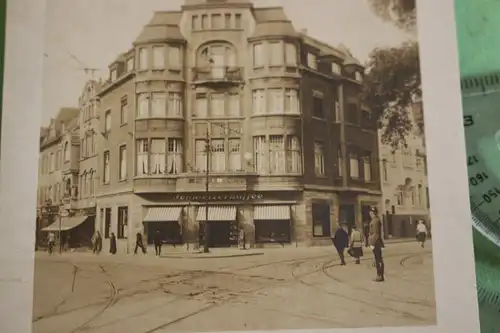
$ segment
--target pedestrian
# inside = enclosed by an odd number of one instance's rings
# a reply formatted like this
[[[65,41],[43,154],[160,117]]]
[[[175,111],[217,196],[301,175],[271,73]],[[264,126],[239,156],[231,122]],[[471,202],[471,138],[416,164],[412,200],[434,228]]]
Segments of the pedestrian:
[[[145,253],[146,255],[146,250],[143,244],[142,237],[142,236],[141,232],[137,232],[136,237],[136,245],[135,247],[134,254],[137,254],[137,251],[140,247],[144,255]]]
[[[100,253],[102,250],[102,236],[100,232],[101,231],[96,231],[96,254],[100,254]]]
[[[245,232],[243,227],[240,227],[239,233],[239,237],[240,249],[244,250],[246,249],[246,245]]]
[[[53,232],[49,232],[48,237],[47,235],[48,247],[48,252],[50,256],[51,254],[52,256],[55,245],[55,234]]]
[[[332,240],[333,244],[336,249],[338,254],[341,261],[341,265],[346,265],[345,260],[344,252],[345,250],[349,245],[349,237],[347,229],[347,224],[343,223],[342,222],[335,232],[333,237]]]
[[[427,234],[428,232],[427,227],[422,219],[420,219],[417,224],[416,231],[416,237],[418,242],[421,246],[423,249],[426,240]]]
[[[363,237],[360,231],[358,230],[356,225],[353,225],[350,237],[350,241],[349,245],[348,254],[352,256],[355,260],[355,264],[360,264],[360,259],[363,255],[363,248],[362,250],[363,242]]]
[[[382,282],[385,280],[384,273],[385,268],[383,259],[382,248],[384,248],[384,244],[382,238],[382,224],[380,220],[377,215],[377,211],[375,207],[370,208],[370,217],[371,219],[369,227],[369,245],[373,252],[376,270],[377,274],[377,278],[373,280],[377,282]]]
[[[369,235],[370,225],[370,221],[365,221],[363,224],[363,230],[362,228],[364,239],[365,247],[369,248]]]
[[[109,253],[113,255],[115,255],[117,252],[117,248],[116,237],[114,233],[112,231],[110,239],[110,246]]]
[[[156,230],[154,237],[154,243],[156,255],[158,257],[162,256],[161,255],[162,242],[163,242],[160,231],[158,230]]]

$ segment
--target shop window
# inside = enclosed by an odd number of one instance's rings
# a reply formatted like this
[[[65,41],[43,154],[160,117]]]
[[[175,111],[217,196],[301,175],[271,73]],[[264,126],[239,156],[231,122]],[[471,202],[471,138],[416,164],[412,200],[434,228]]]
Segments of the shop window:
[[[291,228],[289,220],[254,220],[255,228],[255,239],[256,243],[289,243],[291,240]]]
[[[331,230],[330,209],[330,205],[326,204],[314,203],[312,205],[313,229],[313,237],[327,237],[331,235]]]

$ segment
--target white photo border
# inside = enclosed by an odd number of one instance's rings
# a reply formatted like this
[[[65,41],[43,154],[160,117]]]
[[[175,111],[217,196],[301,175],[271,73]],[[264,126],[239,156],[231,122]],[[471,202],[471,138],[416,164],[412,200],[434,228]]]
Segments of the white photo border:
[[[314,330],[299,330],[295,332],[351,332],[355,333],[398,332],[477,332],[479,328],[476,292],[471,220],[469,207],[465,148],[459,80],[456,34],[453,0],[417,0],[419,34],[428,160],[431,216],[433,221],[433,255],[438,325],[431,327],[412,327]],[[39,131],[42,114],[42,72],[44,45],[45,0],[9,0],[7,6],[7,16],[2,133],[0,162],[1,218],[0,263],[2,267],[0,282],[0,298],[2,302],[0,314],[0,332],[31,333],[33,290],[35,218]]]

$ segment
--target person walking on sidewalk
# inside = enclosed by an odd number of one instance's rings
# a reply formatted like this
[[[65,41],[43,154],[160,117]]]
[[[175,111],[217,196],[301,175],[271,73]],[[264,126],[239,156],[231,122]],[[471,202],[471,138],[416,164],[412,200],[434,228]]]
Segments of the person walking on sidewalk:
[[[113,255],[115,255],[117,252],[117,248],[116,237],[114,233],[112,231],[110,239],[110,246],[109,253]]]
[[[154,240],[155,252],[157,257],[161,256],[161,254],[162,242],[163,242],[160,231],[158,230],[157,229],[154,236]]]
[[[420,219],[417,224],[416,231],[416,236],[417,240],[422,248],[424,248],[424,246],[428,232],[427,227],[422,219]]]
[[[98,254],[101,252],[102,248],[102,239],[101,235],[99,231],[96,231],[92,237],[93,251],[94,254]]]
[[[344,253],[345,249],[349,246],[349,236],[347,230],[347,226],[345,223],[341,223],[339,228],[336,230],[332,239],[333,244],[336,249],[338,254],[341,261],[341,265],[346,265]]]
[[[142,250],[143,254],[146,254],[146,250],[143,243],[142,236],[141,232],[137,232],[136,237],[136,243],[134,251],[134,255],[135,253],[136,255],[139,248]]]
[[[360,264],[360,259],[363,255],[363,248],[362,250],[363,242],[363,237],[360,231],[358,230],[356,225],[352,225],[352,231],[350,237],[350,242],[348,251],[347,251],[349,255],[351,255],[355,260],[355,264]]]
[[[385,268],[384,265],[382,250],[384,248],[384,244],[382,238],[382,224],[380,220],[377,215],[377,211],[375,207],[370,208],[370,215],[371,219],[369,227],[369,245],[373,252],[375,264],[377,274],[377,278],[373,281],[379,282],[383,282],[385,280],[384,273]]]
[[[48,247],[48,252],[50,256],[51,254],[52,256],[55,245],[55,234],[53,232],[49,232],[48,237],[47,235]]]

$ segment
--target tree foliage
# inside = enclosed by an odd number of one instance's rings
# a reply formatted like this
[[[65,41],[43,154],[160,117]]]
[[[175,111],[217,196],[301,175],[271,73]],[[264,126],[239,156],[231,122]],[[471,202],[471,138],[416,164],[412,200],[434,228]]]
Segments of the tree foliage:
[[[416,18],[416,0],[367,0],[375,14],[384,20],[394,23],[397,27],[406,31],[413,32],[416,30],[417,21]]]
[[[365,77],[362,95],[364,103],[370,107],[378,122],[379,126],[382,130],[382,143],[390,145],[396,150],[401,144],[406,144],[406,136],[414,129],[409,109],[416,99],[422,98],[418,43],[411,41],[397,47],[383,48],[376,48],[370,54],[367,66],[367,73]]]

